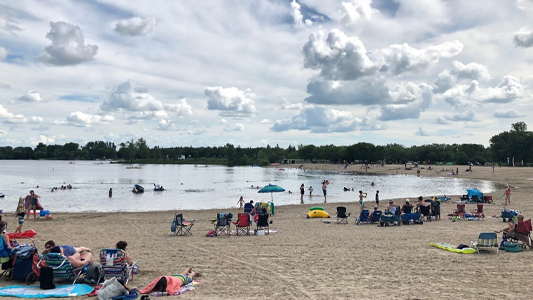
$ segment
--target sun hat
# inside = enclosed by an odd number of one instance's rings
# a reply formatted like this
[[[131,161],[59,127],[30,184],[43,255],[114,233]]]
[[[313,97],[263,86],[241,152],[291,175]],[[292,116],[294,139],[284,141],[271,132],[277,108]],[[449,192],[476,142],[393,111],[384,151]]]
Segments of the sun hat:
[[[376,205],[374,205],[374,209],[377,209],[379,207]]]
[[[408,199],[407,198],[405,202],[408,203],[411,201]]]

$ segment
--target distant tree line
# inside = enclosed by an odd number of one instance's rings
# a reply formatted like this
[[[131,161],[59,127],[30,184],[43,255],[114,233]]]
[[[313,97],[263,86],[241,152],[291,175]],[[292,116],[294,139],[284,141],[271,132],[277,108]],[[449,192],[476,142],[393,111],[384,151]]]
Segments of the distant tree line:
[[[122,143],[117,146],[113,143],[100,141],[90,142],[83,146],[73,142],[62,145],[46,145],[40,142],[35,148],[27,147],[0,147],[0,159],[33,159],[72,160],[76,159],[85,160],[107,159],[124,161],[130,163],[180,163],[187,164],[196,163],[205,164],[240,165],[256,164],[265,165],[275,162],[280,162],[284,159],[312,162],[329,162],[333,163],[356,162],[363,162],[374,163],[382,161],[389,163],[404,163],[409,161],[428,162],[451,162],[457,164],[496,162],[506,165],[509,160],[514,158],[516,165],[533,161],[533,132],[527,131],[527,126],[523,121],[512,124],[512,129],[491,137],[489,148],[479,144],[432,144],[407,147],[398,144],[376,145],[371,143],[361,142],[346,146],[326,145],[322,146],[308,145],[289,146],[285,149],[271,146],[251,148],[243,148],[229,144],[219,147],[175,147],[165,148],[157,146],[150,148],[143,138]]]

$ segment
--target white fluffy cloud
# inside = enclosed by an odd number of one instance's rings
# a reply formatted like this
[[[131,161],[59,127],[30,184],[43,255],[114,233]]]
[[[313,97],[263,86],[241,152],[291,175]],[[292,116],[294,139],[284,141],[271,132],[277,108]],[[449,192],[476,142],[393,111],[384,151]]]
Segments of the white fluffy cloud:
[[[373,14],[379,13],[378,11],[371,7],[372,0],[353,0],[349,2],[342,2],[340,11],[341,17],[341,23],[344,25],[351,25],[362,19],[365,20],[370,20]]]
[[[101,109],[105,111],[123,111],[121,110],[130,111],[163,111],[163,104],[148,93],[148,91],[137,82],[128,81],[116,87],[118,88],[111,94],[109,99],[103,102]]]
[[[94,45],[85,45],[84,36],[80,27],[64,22],[50,22],[51,31],[45,36],[52,41],[51,45],[46,47],[45,51],[37,58],[42,62],[47,64],[60,66],[75,65],[88,61],[93,60],[95,55],[98,53],[98,46]]]
[[[240,123],[236,123],[231,126],[231,127],[229,126],[223,129],[226,131],[235,131],[240,132],[244,131],[244,124]]]
[[[446,115],[438,117],[436,123],[439,124],[448,124],[451,122],[463,121],[466,122],[470,121],[474,121],[475,115],[474,111],[468,110],[467,111],[451,114],[453,115]]]
[[[115,31],[123,35],[132,36],[144,36],[152,32],[154,27],[158,24],[155,17],[149,17],[144,19],[137,17],[132,17],[132,18],[121,20],[115,24]]]
[[[6,122],[11,123],[11,121],[15,120],[25,120],[24,115],[20,114],[15,114],[11,113],[5,108],[0,104],[0,118],[3,118],[5,123]]]
[[[86,127],[97,124],[107,124],[115,121],[114,117],[109,115],[100,116],[100,115],[87,114],[79,111],[71,113],[66,119],[68,125],[79,127]]]
[[[256,109],[254,103],[257,96],[248,89],[243,91],[233,87],[228,88],[218,87],[207,87],[204,91],[205,95],[209,98],[207,103],[209,110],[217,110],[224,111],[228,115],[249,115],[255,113]]]
[[[509,109],[509,110],[502,111],[498,111],[494,113],[494,117],[499,118],[513,118],[524,117],[525,115],[513,109]]]
[[[0,46],[0,61],[4,60],[7,56],[8,52],[6,48],[5,50],[5,48]]]
[[[19,97],[18,100],[28,102],[39,102],[43,100],[38,92],[30,90],[25,94]]]
[[[381,66],[377,61],[376,63],[377,58],[372,58],[361,41],[356,37],[349,37],[343,32],[338,29],[332,29],[326,37],[323,31],[319,31],[311,34],[308,41],[303,47],[304,59],[304,67],[316,70],[320,70],[320,75],[326,79],[335,80],[353,80],[363,76],[375,74]]]
[[[476,97],[480,100],[485,102],[502,103],[508,103],[518,98],[522,97],[523,91],[523,87],[520,80],[517,78],[509,75],[504,77],[502,81],[495,87],[476,91]]]
[[[514,33],[514,37],[513,39],[516,46],[517,47],[528,48],[533,46],[533,32],[523,29],[519,31]]]
[[[312,132],[345,132],[354,131],[361,122],[359,118],[354,117],[350,112],[337,110],[328,107],[318,106],[317,107],[313,107],[302,110],[299,115],[294,116],[289,119],[279,120],[275,122],[271,128],[271,130],[279,132],[282,131],[287,131],[292,129],[299,130],[309,130]]]
[[[270,122],[270,120],[268,119],[264,119],[260,121],[260,124],[269,124]]]
[[[417,99],[407,104],[390,104],[382,107],[378,120],[385,121],[407,119],[416,119],[420,117],[420,113],[430,106],[433,101],[433,94],[432,87],[424,83],[416,85],[410,83],[407,87],[399,89],[400,93],[396,96],[402,99],[410,100]]]
[[[457,81],[472,80],[479,81],[477,80],[486,81],[490,79],[490,75],[486,66],[476,63],[470,63],[466,65],[458,61],[454,61],[450,69],[446,69],[439,74],[437,78],[434,82],[435,88],[435,93],[443,93],[454,87]]]
[[[299,27],[303,25],[305,25],[309,26],[313,24],[312,20],[309,19],[303,20],[303,16],[300,10],[301,6],[301,5],[296,2],[296,0],[293,0],[290,5],[291,5],[290,12],[292,19],[293,17],[293,22],[294,26]]]
[[[185,98],[179,100],[175,103],[169,104],[164,104],[164,109],[167,111],[176,113],[177,116],[189,116],[193,115],[192,111],[192,107],[188,104]]]
[[[167,120],[163,119],[158,123],[157,130],[164,131],[176,131],[177,129],[176,124],[171,120]]]
[[[391,73],[395,75],[398,75],[405,72],[417,72],[422,71],[436,64],[442,57],[447,58],[455,56],[461,53],[463,48],[463,44],[457,40],[452,42],[447,42],[439,45],[433,46],[423,49],[416,49],[411,47],[406,43],[400,45],[396,44],[390,46],[380,51],[385,61],[386,66]]]
[[[15,23],[8,19],[9,16],[5,13],[0,12],[0,29],[4,30],[8,32],[13,33],[16,31],[22,31],[22,29]]]
[[[431,135],[428,131],[421,127],[419,127],[417,131],[416,130],[415,135],[420,136],[429,136]]]

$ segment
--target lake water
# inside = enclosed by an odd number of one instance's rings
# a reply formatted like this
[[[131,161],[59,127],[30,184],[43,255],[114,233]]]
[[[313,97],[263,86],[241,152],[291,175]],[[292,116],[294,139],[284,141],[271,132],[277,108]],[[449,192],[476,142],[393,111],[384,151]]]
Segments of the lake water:
[[[127,169],[127,165],[113,164],[90,161],[75,161],[71,164],[67,161],[10,161],[0,160],[0,191],[6,194],[5,198],[0,198],[0,208],[5,212],[14,212],[19,197],[27,195],[31,189],[41,196],[40,203],[51,212],[87,212],[148,211],[190,209],[202,209],[238,207],[237,202],[240,196],[244,196],[245,201],[270,201],[272,196],[276,205],[293,204],[300,204],[299,186],[304,183],[306,190],[305,203],[323,203],[321,184],[322,180],[330,180],[327,197],[328,202],[358,201],[357,191],[362,190],[368,193],[367,201],[373,201],[376,190],[380,191],[381,201],[392,198],[414,198],[420,196],[465,194],[467,188],[478,188],[485,194],[504,187],[501,183],[457,178],[422,177],[398,175],[352,175],[344,173],[289,169],[282,171],[275,168],[207,166],[203,165],[142,165],[142,169]],[[286,192],[270,194],[259,194],[257,189],[251,187],[268,185],[270,183],[286,188]],[[133,184],[141,184],[147,190],[142,194],[132,194]],[[70,183],[74,189],[51,192],[52,187],[59,187]],[[164,186],[165,191],[161,192],[152,191],[154,182]],[[355,188],[355,192],[344,192],[342,187]],[[309,196],[308,186],[314,188],[313,197]],[[108,194],[109,188],[113,188],[113,197],[109,199]],[[375,186],[371,187],[371,182],[375,182]]]

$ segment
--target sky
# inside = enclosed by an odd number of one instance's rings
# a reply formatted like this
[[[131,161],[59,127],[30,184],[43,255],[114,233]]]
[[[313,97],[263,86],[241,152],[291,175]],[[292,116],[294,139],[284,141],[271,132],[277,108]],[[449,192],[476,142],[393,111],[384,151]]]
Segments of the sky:
[[[200,1],[64,0],[38,1],[0,1],[0,146],[29,146],[102,141],[119,143],[144,138],[150,147],[222,146],[228,143],[245,147],[316,145],[350,145],[361,141],[381,145],[396,143],[407,146],[437,143],[475,143],[488,146],[491,136],[511,129],[511,124],[521,121],[528,123],[533,113],[533,0],[360,0],[344,1],[322,0],[212,0]]]

